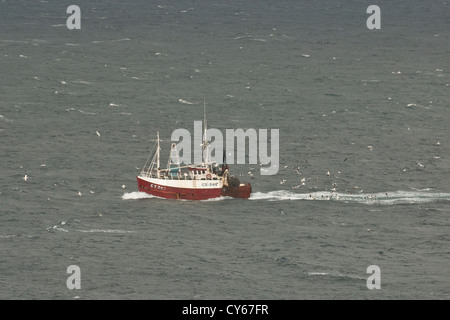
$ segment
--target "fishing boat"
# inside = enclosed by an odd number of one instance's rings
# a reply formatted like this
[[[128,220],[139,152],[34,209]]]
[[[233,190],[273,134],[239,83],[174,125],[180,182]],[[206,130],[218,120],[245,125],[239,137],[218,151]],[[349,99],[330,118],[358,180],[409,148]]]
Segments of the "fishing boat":
[[[166,169],[160,169],[160,141],[159,132],[157,132],[156,144],[154,150],[150,155],[137,178],[138,190],[162,198],[172,199],[201,200],[222,197],[230,197],[248,199],[252,191],[251,183],[241,183],[238,178],[230,174],[230,169],[226,162],[226,156],[224,152],[222,165],[210,160],[209,143],[207,136],[206,115],[204,117],[204,132],[202,146],[202,162],[197,164],[185,165],[181,165],[179,159],[176,144],[172,144]]]

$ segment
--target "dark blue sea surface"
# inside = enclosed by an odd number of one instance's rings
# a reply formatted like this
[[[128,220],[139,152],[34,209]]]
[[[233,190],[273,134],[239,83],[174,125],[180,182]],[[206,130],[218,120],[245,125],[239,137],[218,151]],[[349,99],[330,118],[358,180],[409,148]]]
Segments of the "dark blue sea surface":
[[[438,299],[450,299],[450,182],[450,2],[440,1],[224,1],[76,1],[81,10],[81,30],[69,30],[66,25],[68,1],[10,1],[0,1],[0,299]],[[280,129],[278,174],[261,176],[259,164],[233,164],[230,169],[240,180],[252,182],[253,194],[249,200],[225,198],[205,201],[164,200],[137,192],[136,177],[151,151],[158,130],[162,141],[162,164],[168,160],[171,132],[180,127],[193,132],[194,121],[202,120],[205,100],[209,127],[220,129]],[[381,8],[381,30],[368,30],[366,7],[376,4]],[[66,284],[70,264],[81,267],[81,289],[69,290]],[[368,266],[380,266],[381,289],[367,289]]]

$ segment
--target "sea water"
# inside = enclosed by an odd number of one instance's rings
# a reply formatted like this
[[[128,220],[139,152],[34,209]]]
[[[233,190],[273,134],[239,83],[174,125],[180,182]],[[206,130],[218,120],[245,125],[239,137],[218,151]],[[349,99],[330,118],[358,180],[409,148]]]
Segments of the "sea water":
[[[369,1],[102,1],[77,1],[81,11],[81,29],[67,29],[67,3],[51,1],[4,1],[0,3],[0,135],[1,139],[0,232],[0,299],[446,299],[450,297],[448,270],[450,210],[449,3],[444,1],[376,1],[381,10],[381,29],[367,29]],[[209,126],[220,129],[280,129],[279,169],[276,175],[260,175],[259,164],[234,164],[230,170],[242,181],[252,183],[253,193],[249,200],[222,198],[204,201],[165,200],[137,192],[136,177],[152,149],[158,130],[162,141],[162,164],[168,160],[173,129],[182,128],[193,131],[193,122],[202,120],[205,100]],[[79,266],[80,289],[68,289],[68,266]],[[367,287],[369,266],[379,266],[380,290]]]

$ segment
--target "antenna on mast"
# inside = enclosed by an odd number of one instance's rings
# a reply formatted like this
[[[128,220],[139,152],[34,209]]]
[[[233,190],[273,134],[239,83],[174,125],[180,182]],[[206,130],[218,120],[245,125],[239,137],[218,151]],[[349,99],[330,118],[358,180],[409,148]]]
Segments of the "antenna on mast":
[[[206,135],[207,126],[206,113],[206,106],[205,97],[204,100],[204,119],[205,133],[205,137]]]
[[[204,121],[203,119],[204,125],[204,130],[203,145],[202,143],[203,148],[202,152],[203,158],[203,162],[205,163],[209,162],[209,146],[207,136],[207,129],[206,110],[206,102],[204,97]],[[206,155],[205,153],[206,151]]]
[[[157,131],[157,148],[156,152],[157,158],[157,177],[160,178],[160,144],[159,131]]]

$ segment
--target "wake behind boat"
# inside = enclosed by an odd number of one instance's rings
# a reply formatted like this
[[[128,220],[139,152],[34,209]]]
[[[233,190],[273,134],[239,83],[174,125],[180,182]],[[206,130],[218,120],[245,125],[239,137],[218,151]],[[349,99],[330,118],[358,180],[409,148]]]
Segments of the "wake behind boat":
[[[145,164],[137,179],[139,191],[144,192],[159,197],[171,199],[202,200],[224,196],[248,199],[252,191],[251,183],[241,183],[238,178],[231,175],[226,160],[225,154],[221,165],[214,161],[209,161],[209,142],[207,139],[206,116],[204,122],[204,139],[202,145],[203,154],[202,157],[202,163],[184,166],[181,166],[178,156],[178,151],[175,144],[172,144],[166,170],[160,168],[160,144],[159,131],[157,133],[156,149],[149,165]]]

